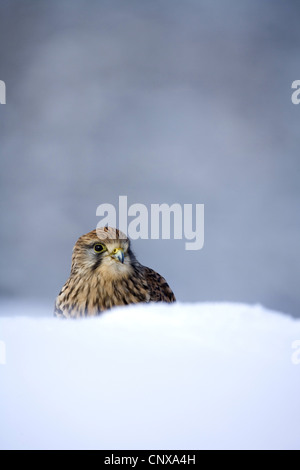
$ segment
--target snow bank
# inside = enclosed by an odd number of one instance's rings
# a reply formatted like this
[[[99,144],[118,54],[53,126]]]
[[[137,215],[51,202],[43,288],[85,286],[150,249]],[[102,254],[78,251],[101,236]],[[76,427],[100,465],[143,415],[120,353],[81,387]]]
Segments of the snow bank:
[[[25,311],[21,305],[7,308],[5,317],[0,317],[0,340],[6,354],[0,362],[0,406],[1,412],[0,449],[86,449],[90,448],[111,449],[300,449],[300,412],[299,401],[300,379],[300,361],[295,360],[295,341],[300,339],[300,322],[287,316],[268,311],[260,306],[249,306],[241,304],[177,304],[171,305],[141,305],[116,309],[97,318],[74,321],[66,321],[49,318],[11,316]]]

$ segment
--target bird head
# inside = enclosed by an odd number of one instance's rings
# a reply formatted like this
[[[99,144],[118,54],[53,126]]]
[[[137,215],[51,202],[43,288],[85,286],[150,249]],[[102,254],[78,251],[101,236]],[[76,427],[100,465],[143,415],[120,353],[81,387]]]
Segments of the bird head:
[[[112,280],[116,278],[125,277],[129,276],[132,272],[135,258],[130,248],[130,242],[127,236],[122,232],[117,229],[109,227],[103,227],[93,231],[79,238],[73,250],[72,265],[71,273],[79,273],[82,275],[89,275],[96,274]]]

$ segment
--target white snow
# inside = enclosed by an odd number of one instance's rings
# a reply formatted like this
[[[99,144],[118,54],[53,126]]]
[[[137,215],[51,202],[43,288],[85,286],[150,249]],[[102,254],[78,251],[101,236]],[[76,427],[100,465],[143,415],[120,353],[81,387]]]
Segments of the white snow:
[[[115,309],[97,318],[72,321],[65,321],[51,318],[52,312],[40,312],[43,317],[32,316],[30,308],[20,305],[2,305],[0,321],[0,339],[2,347],[2,366],[0,360],[0,449],[7,449],[194,449],[300,449],[300,411],[299,402],[300,380],[300,361],[295,360],[296,347],[300,339],[300,321],[285,315],[269,311],[260,306],[224,303],[138,305]]]

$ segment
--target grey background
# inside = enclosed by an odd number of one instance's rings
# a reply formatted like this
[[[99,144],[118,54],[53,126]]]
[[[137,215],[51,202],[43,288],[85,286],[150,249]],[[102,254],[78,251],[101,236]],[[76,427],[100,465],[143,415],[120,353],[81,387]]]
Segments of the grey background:
[[[117,204],[119,195],[128,195],[128,203],[205,203],[205,246],[200,252],[184,251],[184,241],[138,240],[133,244],[139,260],[157,270],[166,277],[180,301],[228,301],[257,303],[298,316],[300,299],[299,278],[299,194],[299,135],[300,107],[291,103],[291,82],[300,78],[299,61],[300,33],[299,22],[300,4],[296,2],[250,0],[238,1],[178,0],[32,1],[0,0],[0,77],[7,85],[7,104],[0,106],[1,183],[0,196],[1,235],[0,242],[0,294],[2,299],[47,302],[50,306],[69,273],[72,247],[79,236],[95,228],[97,223],[96,208],[101,203]]]

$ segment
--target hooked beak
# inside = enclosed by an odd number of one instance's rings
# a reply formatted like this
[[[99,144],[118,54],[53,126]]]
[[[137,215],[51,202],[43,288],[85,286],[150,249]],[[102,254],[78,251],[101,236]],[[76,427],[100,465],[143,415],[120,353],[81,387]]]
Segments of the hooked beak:
[[[123,264],[124,262],[124,252],[121,248],[117,248],[113,250],[111,257],[119,261]]]

